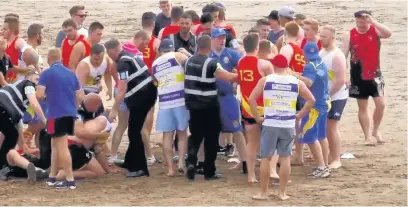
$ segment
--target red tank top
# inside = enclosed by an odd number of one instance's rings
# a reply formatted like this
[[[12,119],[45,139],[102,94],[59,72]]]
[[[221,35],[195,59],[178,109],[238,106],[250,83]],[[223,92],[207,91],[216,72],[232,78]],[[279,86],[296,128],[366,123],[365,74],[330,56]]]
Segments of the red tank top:
[[[199,25],[196,30],[195,32],[195,36],[199,36],[203,31],[203,29],[201,25]]]
[[[292,47],[293,51],[293,54],[291,59],[289,63],[289,68],[290,68],[294,71],[299,73],[303,73],[305,63],[306,63],[303,50],[297,45],[292,42],[289,42],[291,43],[287,43]]]
[[[253,118],[250,108],[248,100],[250,95],[260,79],[263,77],[259,72],[258,67],[258,58],[254,56],[244,56],[239,62],[237,67],[238,73],[238,77],[240,86],[241,94],[241,100],[242,112],[243,116],[249,118]],[[261,115],[263,115],[263,96],[260,96],[257,100],[258,110]]]
[[[306,38],[304,38],[301,43],[301,48],[302,50],[307,42]],[[321,39],[320,41],[319,39],[317,43],[319,51],[322,49]]]
[[[148,43],[148,47],[145,48],[143,52],[143,59],[148,68],[150,73],[152,72],[152,65],[154,61],[156,56],[156,52],[154,47],[154,43],[156,38],[152,35],[151,38],[150,42]]]
[[[200,24],[200,20],[196,20],[198,21],[193,21],[193,25],[199,25]]]
[[[13,65],[17,66],[18,64],[18,59],[20,55],[21,52],[17,49],[16,48],[16,42],[19,37],[17,36],[7,48],[6,47],[5,53],[9,56],[11,61]],[[9,83],[11,83],[15,82],[17,78],[17,74],[15,71],[9,70],[7,73],[6,77],[6,81]]]
[[[236,38],[236,32],[233,26],[231,25],[228,25],[224,26],[217,26],[217,28],[221,28],[222,29],[231,31],[232,36],[235,38]]]
[[[84,35],[80,35],[76,40],[74,43],[75,44],[70,45],[69,42],[68,38],[66,38],[63,40],[62,47],[63,51],[62,52],[62,62],[65,67],[69,67],[70,56],[72,52],[73,48],[75,45],[77,43],[83,40],[84,39]]]
[[[350,46],[351,62],[360,62],[362,67],[362,78],[365,80],[371,80],[376,77],[375,72],[380,69],[380,47],[381,43],[379,38],[376,32],[375,27],[370,26],[369,30],[364,34],[360,34],[355,27],[350,32]]]
[[[168,36],[172,34],[175,34],[179,32],[180,30],[180,26],[176,25],[170,25],[166,26],[163,30],[162,36],[161,36],[162,38],[160,39],[163,39]]]
[[[88,57],[90,55],[91,51],[91,45],[88,43],[89,42],[84,39],[83,39],[80,41],[84,44],[85,48],[85,52],[84,56],[85,55],[84,57]]]

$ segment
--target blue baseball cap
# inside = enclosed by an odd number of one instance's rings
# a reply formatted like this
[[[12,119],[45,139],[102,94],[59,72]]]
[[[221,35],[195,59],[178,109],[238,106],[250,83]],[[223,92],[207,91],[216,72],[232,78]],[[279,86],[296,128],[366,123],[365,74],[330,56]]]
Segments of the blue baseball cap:
[[[175,50],[174,46],[174,42],[170,39],[166,39],[168,38],[164,39],[160,42],[159,49],[160,52],[171,52]]]
[[[211,34],[211,38],[214,38],[222,36],[226,36],[226,34],[225,30],[224,30],[220,28],[214,28],[213,30],[212,28]]]
[[[306,43],[303,49],[305,58],[310,61],[311,60],[316,60],[321,59],[321,58],[319,54],[319,50],[318,46],[316,42],[309,42],[307,43]]]

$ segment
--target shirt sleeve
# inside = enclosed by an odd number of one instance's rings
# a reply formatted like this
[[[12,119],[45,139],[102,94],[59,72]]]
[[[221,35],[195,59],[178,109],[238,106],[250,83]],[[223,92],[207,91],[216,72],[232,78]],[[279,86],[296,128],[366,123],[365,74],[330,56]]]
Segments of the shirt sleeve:
[[[73,76],[74,82],[74,87],[75,91],[79,91],[81,88],[78,78],[75,77],[77,76]]]
[[[47,70],[42,73],[41,74],[39,80],[38,85],[41,86],[47,87],[49,70]]]
[[[127,79],[129,75],[129,71],[131,67],[131,65],[128,61],[124,61],[123,60],[119,61],[117,68],[118,74],[119,79],[122,80],[127,80]]]
[[[159,18],[156,17],[155,25],[153,33],[153,35],[157,38],[160,31],[161,30],[159,21],[156,20]]]
[[[316,71],[313,66],[309,63],[310,64],[306,64],[304,68],[303,75],[305,77],[309,79],[313,82],[317,79],[316,78],[317,74]]]
[[[66,36],[66,35],[63,30],[60,30],[60,31],[57,35],[55,43],[55,47],[60,48],[61,48],[62,44],[63,41]]]
[[[237,52],[233,50],[230,50],[230,54],[232,58],[232,61],[231,59],[233,67],[237,67],[238,65],[239,60],[243,57]]]
[[[35,94],[36,91],[35,90],[34,84],[32,82],[28,81],[27,82],[27,83],[24,89],[24,92],[26,95],[31,94]]]

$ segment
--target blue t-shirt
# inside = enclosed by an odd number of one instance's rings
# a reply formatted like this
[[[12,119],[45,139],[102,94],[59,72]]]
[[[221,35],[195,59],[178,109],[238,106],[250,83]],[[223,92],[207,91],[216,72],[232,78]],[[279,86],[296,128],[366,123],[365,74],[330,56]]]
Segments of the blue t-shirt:
[[[322,61],[321,59],[316,61],[307,63],[304,68],[303,75],[305,77],[309,79],[313,82],[310,88],[310,90],[313,95],[315,99],[315,103],[313,107],[314,108],[320,112],[327,112],[328,108],[328,104],[327,101],[329,100],[328,79],[328,71],[326,66]]]
[[[267,39],[273,43],[274,44],[276,44],[277,40],[284,34],[284,29],[280,30],[280,31],[275,33],[275,31],[271,30],[269,31]]]
[[[61,62],[58,62],[51,65],[49,69],[46,70],[41,74],[38,85],[46,87],[45,91],[46,99],[48,107],[48,118],[52,118],[55,119],[63,117],[76,117],[77,111],[76,91],[81,90],[80,85],[78,80],[73,72],[64,66],[63,66]]]
[[[224,48],[219,57],[216,53],[212,52],[211,52],[209,57],[214,59],[218,61],[224,69],[228,71],[228,72],[232,72],[233,69],[237,67],[238,63],[241,58],[240,54],[234,50],[229,48]],[[221,93],[228,94],[232,94],[235,92],[234,91],[232,83],[222,80],[217,79],[217,88]]]

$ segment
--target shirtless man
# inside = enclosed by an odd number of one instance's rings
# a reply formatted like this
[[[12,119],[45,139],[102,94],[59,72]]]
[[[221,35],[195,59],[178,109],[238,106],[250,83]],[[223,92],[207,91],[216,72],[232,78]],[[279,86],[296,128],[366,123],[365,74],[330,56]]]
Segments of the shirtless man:
[[[78,33],[85,36],[85,39],[88,35],[88,29],[86,29],[83,25],[85,20],[87,16],[88,15],[86,9],[85,11],[85,6],[79,5],[74,5],[69,11],[69,13],[71,17],[71,19],[75,21],[78,26]],[[64,29],[60,30],[56,38],[55,45],[55,47],[60,48],[61,48],[63,40],[66,38],[66,34],[64,30],[62,30]]]
[[[308,18],[303,21],[304,26],[303,27],[304,33],[304,37],[301,43],[301,47],[303,50],[304,45],[308,42],[317,42],[320,51],[322,47],[320,39],[318,35],[319,29],[319,22],[316,20],[312,18]]]
[[[81,41],[74,45],[72,52],[70,56],[69,68],[74,71],[78,65],[79,62],[90,55],[91,49],[91,47],[95,45],[95,44],[99,44],[102,38],[103,31],[104,27],[100,22],[92,22],[89,28],[88,38],[85,40]]]
[[[21,52],[21,51],[26,43],[20,36],[19,38],[20,27],[20,23],[18,18],[14,16],[6,16],[4,21],[3,28],[3,38],[7,40],[7,47],[5,53],[10,57],[11,61],[14,66],[18,66],[18,59]],[[14,83],[17,79],[17,74],[21,72],[26,72],[26,68],[13,67],[13,71],[8,71],[6,78],[7,83]]]
[[[180,30],[180,26],[179,26],[181,15],[182,17],[183,12],[183,8],[181,7],[172,7],[171,14],[171,20],[172,18],[171,24],[161,29],[158,35],[158,39],[161,40],[165,38],[170,35],[178,33]]]
[[[259,36],[255,34],[250,34],[245,37],[243,41],[246,54],[239,62],[237,68],[241,94],[241,101],[242,117],[245,129],[245,134],[247,141],[247,151],[248,155],[247,159],[248,173],[248,182],[253,183],[257,182],[255,174],[255,167],[256,157],[259,150],[259,139],[261,130],[260,126],[252,116],[248,100],[251,93],[258,81],[263,76],[273,73],[273,66],[269,61],[258,59],[257,55],[259,50]],[[259,111],[262,116],[263,113],[263,103],[261,97],[257,101]]]
[[[68,68],[69,68],[71,54],[75,45],[80,42],[85,40],[84,39],[84,35],[79,34],[77,25],[74,20],[70,19],[68,19],[63,22],[62,26],[64,30],[64,31],[67,35],[67,37],[63,40],[61,48],[62,60],[63,65]]]
[[[112,79],[110,73],[110,69],[112,66],[112,62],[110,58],[105,55],[105,50],[103,46],[99,44],[96,44],[91,47],[90,55],[82,60],[77,66],[76,75],[82,88],[84,89],[85,94],[94,93],[98,94],[102,91],[102,87],[101,80],[103,76],[108,92],[107,91],[110,100],[113,92],[112,83]]]
[[[143,59],[151,74],[152,72],[152,65],[154,61],[157,57],[159,53],[158,49],[160,44],[160,40],[151,35],[155,27],[155,21],[156,15],[151,12],[145,12],[142,16],[142,27],[150,36],[147,46],[146,45],[144,49],[140,50],[143,51]],[[142,136],[145,149],[145,152],[147,156],[148,164],[150,165],[156,162],[156,160],[151,150],[150,143],[150,135],[153,127],[154,113],[154,107],[152,107],[147,116],[142,131]]]
[[[360,124],[364,133],[365,141],[365,145],[371,146],[376,144],[373,141],[372,136],[376,139],[378,144],[382,144],[384,141],[379,131],[379,129],[384,113],[385,108],[384,85],[384,80],[380,68],[380,39],[386,39],[392,36],[392,32],[388,27],[378,22],[371,16],[371,12],[364,10],[355,13],[354,15],[356,23],[356,27],[349,32],[347,32],[343,39],[342,50],[347,58],[350,51],[350,69],[350,78],[351,84],[349,92],[350,97],[357,99],[358,105],[358,116]],[[370,128],[370,120],[368,110],[368,97],[373,97],[375,108],[373,115],[373,130],[371,136],[369,132]]]
[[[341,141],[341,137],[338,126],[349,95],[346,85],[346,69],[347,65],[345,56],[342,52],[336,45],[336,31],[333,26],[327,25],[322,28],[320,34],[323,50],[321,50],[320,54],[324,63],[328,69],[329,91],[331,99],[331,108],[328,113],[327,130],[327,136],[329,144],[330,153],[329,154],[329,166],[332,170],[341,167],[340,153]]]

